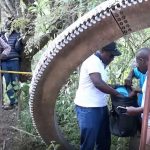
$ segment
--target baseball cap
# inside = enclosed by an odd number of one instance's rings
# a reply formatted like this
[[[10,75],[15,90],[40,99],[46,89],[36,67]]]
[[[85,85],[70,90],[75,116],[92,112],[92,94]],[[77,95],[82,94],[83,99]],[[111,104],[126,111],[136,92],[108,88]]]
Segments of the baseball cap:
[[[121,53],[117,48],[117,46],[115,42],[111,42],[111,43],[107,45],[102,48],[103,51],[107,51],[114,55],[115,56],[120,56],[121,54]]]

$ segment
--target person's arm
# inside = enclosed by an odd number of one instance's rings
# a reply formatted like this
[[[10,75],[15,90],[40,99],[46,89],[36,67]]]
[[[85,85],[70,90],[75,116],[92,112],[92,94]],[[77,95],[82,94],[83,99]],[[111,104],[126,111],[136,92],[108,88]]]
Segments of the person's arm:
[[[132,69],[129,74],[128,76],[125,80],[125,85],[130,86],[132,86],[132,80],[134,76],[134,70]]]
[[[7,57],[11,50],[11,48],[1,37],[0,39],[0,43],[3,50],[1,54],[0,55],[0,59],[3,59]]]
[[[129,106],[131,107],[126,107],[127,110],[127,114],[133,116],[143,113],[143,107],[137,107]]]
[[[111,94],[111,95],[123,97],[122,95],[110,86],[102,80],[101,75],[100,73],[92,73],[91,72],[90,77],[95,87],[101,91],[107,94]]]

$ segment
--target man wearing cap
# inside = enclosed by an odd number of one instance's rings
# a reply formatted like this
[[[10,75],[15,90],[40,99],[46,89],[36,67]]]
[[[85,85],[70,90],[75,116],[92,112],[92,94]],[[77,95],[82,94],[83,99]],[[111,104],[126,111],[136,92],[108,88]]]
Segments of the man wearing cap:
[[[96,54],[94,54],[89,57],[82,63],[80,71],[79,85],[74,102],[75,102],[76,108],[75,108],[79,125],[80,131],[80,150],[94,150],[94,146],[97,150],[110,150],[111,140],[111,136],[109,128],[109,117],[107,105],[107,94],[110,94],[121,97],[123,96],[110,86],[105,82],[107,81],[106,68],[113,60],[115,56],[118,56],[122,54],[117,50],[116,44],[117,43],[113,42],[103,47],[101,51],[97,51]]]

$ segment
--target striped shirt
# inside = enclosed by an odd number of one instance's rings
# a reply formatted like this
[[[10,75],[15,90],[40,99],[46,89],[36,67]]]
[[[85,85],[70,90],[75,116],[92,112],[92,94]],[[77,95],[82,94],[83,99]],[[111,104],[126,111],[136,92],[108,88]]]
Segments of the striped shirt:
[[[10,54],[11,48],[0,36],[0,54],[4,54],[4,55],[8,56],[9,52]]]

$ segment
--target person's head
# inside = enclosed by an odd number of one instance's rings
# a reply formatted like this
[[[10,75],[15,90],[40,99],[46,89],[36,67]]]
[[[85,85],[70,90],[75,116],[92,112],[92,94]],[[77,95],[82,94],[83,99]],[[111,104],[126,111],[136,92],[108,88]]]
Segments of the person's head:
[[[9,31],[10,31],[12,22],[13,22],[14,18],[15,17],[8,17],[7,21],[5,23],[4,27],[6,32]]]
[[[122,53],[118,50],[115,42],[113,42],[105,46],[101,49],[101,58],[103,62],[105,65],[109,65],[113,60],[115,56],[120,56],[121,54]]]
[[[145,73],[147,72],[148,68],[148,64],[150,53],[150,48],[142,48],[137,52],[136,56],[136,60],[137,66],[140,72]]]

